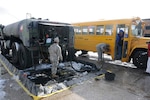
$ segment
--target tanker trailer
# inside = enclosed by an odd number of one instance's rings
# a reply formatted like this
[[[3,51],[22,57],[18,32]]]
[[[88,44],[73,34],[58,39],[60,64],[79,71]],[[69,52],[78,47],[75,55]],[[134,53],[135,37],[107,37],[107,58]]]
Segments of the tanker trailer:
[[[1,36],[2,36],[1,43],[1,52],[4,56],[8,55],[11,56],[11,61],[13,64],[17,64],[20,69],[22,69],[37,65],[38,63],[39,65],[39,60],[45,60],[49,61],[48,47],[53,43],[53,37],[54,39],[57,35],[59,37],[60,41],[60,46],[62,47],[63,57],[64,60],[72,60],[74,57],[74,32],[73,27],[69,24],[68,23],[54,22],[47,20],[45,20],[32,18],[30,19],[25,19],[12,24],[8,25],[3,28]]]

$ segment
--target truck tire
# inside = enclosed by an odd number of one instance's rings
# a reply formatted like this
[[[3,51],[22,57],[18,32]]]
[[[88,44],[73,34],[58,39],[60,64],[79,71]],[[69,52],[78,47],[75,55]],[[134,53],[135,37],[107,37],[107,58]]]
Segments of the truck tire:
[[[1,47],[1,54],[4,55],[5,55],[5,51],[4,44],[2,44]]]
[[[27,59],[32,57],[28,57],[29,54],[26,48],[21,44],[19,47],[19,64],[20,68],[19,66],[20,69],[24,69],[29,67],[29,61],[28,63],[29,60]]]
[[[6,48],[5,50],[4,43],[2,43],[1,48],[1,54],[4,56],[6,56],[6,54],[9,54],[9,49]]]
[[[18,51],[16,47],[15,42],[13,42],[12,45],[12,62],[15,64],[19,63],[18,62],[18,58],[19,54],[18,56]]]
[[[138,68],[146,68],[147,64],[148,57],[147,56],[147,52],[143,51],[138,51],[134,54],[133,59],[133,64]]]

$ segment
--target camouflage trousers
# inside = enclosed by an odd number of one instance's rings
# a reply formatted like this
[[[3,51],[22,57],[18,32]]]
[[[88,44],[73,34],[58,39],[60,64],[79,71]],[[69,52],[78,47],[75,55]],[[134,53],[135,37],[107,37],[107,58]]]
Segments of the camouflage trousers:
[[[59,64],[59,61],[51,61],[52,65],[51,72],[52,75],[55,75],[57,73],[57,69]]]

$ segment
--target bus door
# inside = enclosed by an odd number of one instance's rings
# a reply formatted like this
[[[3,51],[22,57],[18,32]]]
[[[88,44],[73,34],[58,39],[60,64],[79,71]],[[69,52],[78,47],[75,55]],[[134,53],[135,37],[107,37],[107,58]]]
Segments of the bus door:
[[[124,34],[123,44],[122,51],[122,57],[121,61],[123,62],[127,62],[129,58],[129,45],[130,47],[129,38],[129,25],[125,25]]]
[[[115,56],[115,60],[119,60],[126,61],[127,59],[128,47],[129,43],[128,45],[129,41],[128,43],[129,39],[128,40],[129,32],[129,27],[127,25],[123,24],[118,24],[116,28],[117,28],[116,31],[116,38],[117,36],[118,35],[120,30],[122,30],[124,33],[123,43],[122,47],[122,51],[123,52],[119,51],[117,45],[117,41],[115,46],[116,50],[115,48],[115,54],[114,52]],[[119,54],[119,53],[121,52],[122,55],[120,59]]]

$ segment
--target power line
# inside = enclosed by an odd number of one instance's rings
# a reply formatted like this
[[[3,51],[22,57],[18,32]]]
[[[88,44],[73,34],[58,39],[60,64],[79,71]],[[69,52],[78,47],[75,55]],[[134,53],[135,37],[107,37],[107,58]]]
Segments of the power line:
[[[7,13],[8,15],[18,20],[20,19],[18,18],[17,17],[13,15],[8,12]]]

